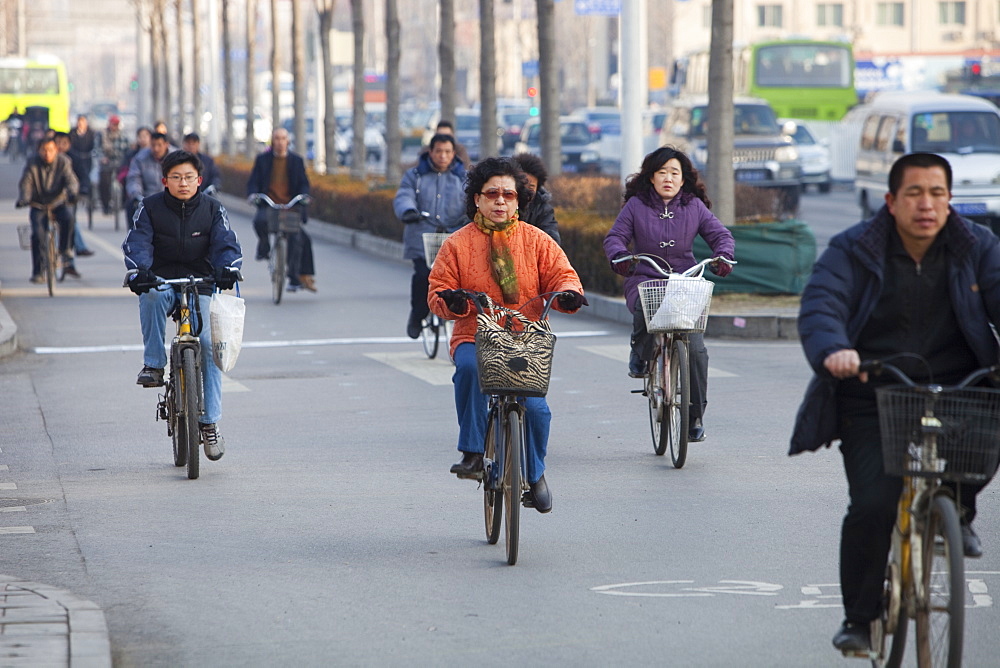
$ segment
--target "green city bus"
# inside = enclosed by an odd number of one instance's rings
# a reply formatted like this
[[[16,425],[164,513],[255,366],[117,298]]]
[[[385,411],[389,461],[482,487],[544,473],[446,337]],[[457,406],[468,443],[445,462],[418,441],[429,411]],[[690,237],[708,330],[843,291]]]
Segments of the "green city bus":
[[[779,117],[818,121],[839,121],[858,101],[854,81],[855,65],[851,45],[845,42],[805,40],[781,40],[734,47],[734,93],[761,98],[769,103]],[[675,94],[706,94],[708,90],[709,51],[705,50],[679,58],[673,67],[672,90]]]
[[[7,119],[15,110],[23,114],[27,107],[46,107],[49,111],[49,127],[55,130],[68,132],[70,128],[70,107],[68,83],[64,63],[53,57],[42,57],[35,59],[13,58],[0,58],[0,121]]]

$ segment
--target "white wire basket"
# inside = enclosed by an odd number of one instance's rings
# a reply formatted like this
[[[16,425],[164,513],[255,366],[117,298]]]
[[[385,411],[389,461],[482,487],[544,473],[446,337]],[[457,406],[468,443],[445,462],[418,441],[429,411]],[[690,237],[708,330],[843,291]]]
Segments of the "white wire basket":
[[[434,261],[445,239],[449,237],[450,233],[423,233],[423,242],[425,254],[425,259],[428,267],[432,267]]]
[[[23,250],[31,250],[31,225],[18,225],[17,230],[20,248]]]
[[[697,333],[705,330],[715,283],[700,277],[687,277],[673,274],[669,279],[655,279],[642,282],[638,288],[648,332],[680,332]]]

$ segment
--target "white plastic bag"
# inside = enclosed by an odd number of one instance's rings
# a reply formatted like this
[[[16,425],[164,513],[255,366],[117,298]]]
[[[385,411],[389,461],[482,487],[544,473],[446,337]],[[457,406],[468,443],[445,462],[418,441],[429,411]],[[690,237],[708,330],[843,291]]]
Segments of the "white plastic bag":
[[[245,306],[244,300],[239,297],[218,292],[213,294],[210,307],[210,322],[212,339],[213,359],[217,367],[224,372],[228,372],[234,367],[241,349],[244,328]]]

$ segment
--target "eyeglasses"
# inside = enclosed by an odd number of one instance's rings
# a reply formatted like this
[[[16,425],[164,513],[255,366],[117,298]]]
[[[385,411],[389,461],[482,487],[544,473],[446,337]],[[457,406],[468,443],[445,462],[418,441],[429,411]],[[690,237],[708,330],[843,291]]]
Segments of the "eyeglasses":
[[[195,174],[179,175],[174,174],[166,178],[174,183],[192,183],[196,182],[200,175]]]
[[[513,190],[501,190],[495,188],[479,193],[490,200],[496,200],[502,197],[502,198],[508,202],[512,202],[518,200],[518,193]]]

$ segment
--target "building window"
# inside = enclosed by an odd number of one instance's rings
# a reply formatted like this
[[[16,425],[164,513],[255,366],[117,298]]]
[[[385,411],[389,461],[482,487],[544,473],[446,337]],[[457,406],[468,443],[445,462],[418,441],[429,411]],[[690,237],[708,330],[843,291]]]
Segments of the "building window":
[[[821,3],[817,5],[817,26],[822,26],[843,27],[843,4],[837,3]]]
[[[965,17],[966,3],[963,1],[946,1],[938,3],[939,13],[939,23],[942,25],[965,25],[966,22]]]
[[[783,26],[782,13],[783,7],[779,4],[765,4],[757,6],[758,22],[758,27],[771,27],[780,28]]]
[[[904,6],[902,2],[879,2],[877,5],[877,12],[876,19],[877,25],[886,26],[904,26]]]

